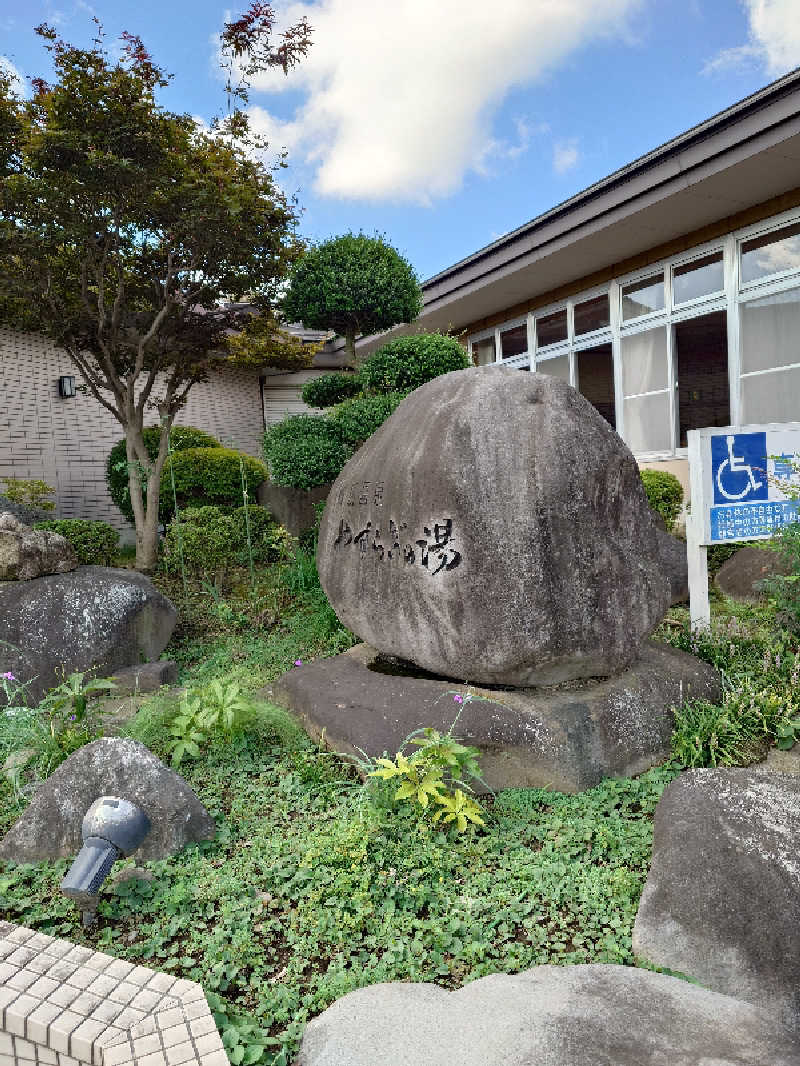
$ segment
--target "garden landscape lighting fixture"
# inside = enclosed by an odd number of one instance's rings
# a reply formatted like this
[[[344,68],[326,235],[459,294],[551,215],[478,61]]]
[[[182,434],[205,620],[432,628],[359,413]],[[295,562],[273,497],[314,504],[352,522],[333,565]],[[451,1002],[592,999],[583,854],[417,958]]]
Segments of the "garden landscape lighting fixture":
[[[59,377],[58,382],[59,396],[62,398],[74,398],[76,394],[75,377],[71,375],[64,375]]]
[[[93,802],[85,814],[82,824],[82,848],[74,860],[61,885],[61,891],[79,905],[83,913],[83,924],[87,928],[95,919],[100,887],[108,876],[115,861],[119,858],[129,856],[138,849],[150,831],[151,823],[144,811],[133,802],[112,796],[102,796]]]

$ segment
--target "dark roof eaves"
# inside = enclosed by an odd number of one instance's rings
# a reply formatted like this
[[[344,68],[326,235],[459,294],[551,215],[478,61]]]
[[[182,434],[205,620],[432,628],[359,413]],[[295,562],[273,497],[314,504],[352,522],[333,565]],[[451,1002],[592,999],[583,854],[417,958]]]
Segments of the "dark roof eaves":
[[[568,214],[575,209],[628,182],[642,172],[666,161],[671,157],[702,141],[800,88],[800,66],[794,70],[724,110],[698,124],[662,145],[641,156],[602,179],[493,242],[421,283],[423,289],[443,281],[448,277],[513,243],[544,225]],[[515,254],[508,262],[520,257]],[[742,144],[752,138],[742,138]]]

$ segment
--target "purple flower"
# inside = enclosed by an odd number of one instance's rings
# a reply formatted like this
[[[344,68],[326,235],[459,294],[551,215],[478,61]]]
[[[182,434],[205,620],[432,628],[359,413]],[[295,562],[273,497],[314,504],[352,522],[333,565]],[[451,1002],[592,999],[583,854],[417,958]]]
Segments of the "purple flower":
[[[1,675],[4,680],[12,681],[16,680],[15,676],[10,672],[6,672]]]
[[[71,715],[69,720],[71,721],[75,721],[76,719],[76,715],[72,714],[74,715]]]
[[[454,702],[459,703],[459,704],[463,703],[463,697],[460,695],[456,694],[455,696],[454,694]]]
[[[303,664],[303,660],[299,659],[294,661],[294,665],[297,666],[302,666]]]

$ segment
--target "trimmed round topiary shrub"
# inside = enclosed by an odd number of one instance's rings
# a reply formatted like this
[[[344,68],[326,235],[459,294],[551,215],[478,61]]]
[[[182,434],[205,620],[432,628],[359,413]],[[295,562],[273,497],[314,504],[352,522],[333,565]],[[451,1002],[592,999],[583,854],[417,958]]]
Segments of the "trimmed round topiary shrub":
[[[247,526],[244,507],[233,509],[209,505],[187,509],[181,513],[177,522],[173,517],[166,530],[162,558],[163,567],[169,572],[179,572],[182,553],[183,563],[187,570],[197,573],[214,573],[236,566],[248,566],[249,560]],[[276,522],[268,511],[257,505],[247,507],[253,561],[260,564],[269,564],[287,558],[292,548],[292,539],[286,530]]]
[[[110,494],[114,502],[128,521],[133,523],[134,517],[130,501],[128,475],[126,443],[124,438],[114,445],[109,455],[106,466],[106,478]],[[189,448],[205,448],[220,447],[220,442],[208,433],[191,426],[173,426],[170,432],[170,446],[173,452]],[[161,431],[159,426],[145,428],[143,432],[144,443],[150,458],[154,461],[158,453]]]
[[[372,435],[395,410],[406,394],[399,392],[360,396],[342,403],[327,416],[335,423],[345,443],[355,449]]]
[[[287,418],[268,429],[264,436],[263,453],[268,464],[271,480],[276,484],[305,490],[334,480],[352,454],[352,447],[346,443],[335,420],[331,418],[306,415],[299,415]]]
[[[301,398],[305,404],[318,409],[324,409],[334,406],[359,395],[363,389],[359,375],[355,374],[331,373],[309,381],[302,387]]]
[[[268,478],[268,471],[262,461],[235,450],[222,447],[196,447],[174,452],[165,464],[161,480],[159,513],[164,521],[174,514],[173,483],[179,509],[213,506],[237,506],[243,504],[242,468],[249,500],[254,500],[258,486]]]
[[[664,520],[668,532],[672,532],[683,505],[683,488],[678,478],[669,472],[643,468],[640,472],[642,483],[650,505]]]
[[[422,333],[392,340],[382,347],[366,360],[361,369],[360,375],[364,388],[377,392],[408,392],[445,373],[466,368],[471,365],[465,350],[455,338],[438,333]]]
[[[99,520],[73,519],[61,519],[36,522],[33,528],[56,532],[65,538],[70,544],[80,564],[108,566],[113,564],[118,549],[119,534],[110,524]]]

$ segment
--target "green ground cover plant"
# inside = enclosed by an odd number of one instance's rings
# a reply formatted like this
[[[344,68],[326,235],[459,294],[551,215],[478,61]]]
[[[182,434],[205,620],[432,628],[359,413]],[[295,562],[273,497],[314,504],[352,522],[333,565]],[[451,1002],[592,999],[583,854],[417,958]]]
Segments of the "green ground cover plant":
[[[721,707],[688,705],[677,712],[674,760],[631,780],[609,780],[579,795],[520,789],[477,795],[482,823],[436,820],[418,796],[396,797],[397,789],[410,780],[393,751],[371,768],[401,770],[362,781],[353,764],[313,744],[285,711],[265,701],[262,687],[288,669],[346,649],[356,640],[338,621],[319,586],[311,538],[287,560],[257,570],[253,585],[246,570],[232,571],[225,595],[212,596],[197,578],[185,585],[175,574],[159,573],[155,580],[178,603],[181,618],[169,654],[178,661],[186,696],[165,691],[147,701],[127,730],[167,762],[197,723],[189,700],[206,720],[196,750],[184,752],[178,767],[217,821],[218,837],[149,867],[153,880],[125,880],[104,890],[97,926],[83,931],[78,911],[57,889],[68,863],[0,866],[0,916],[198,981],[204,986],[232,1062],[280,1066],[292,1063],[305,1023],[346,991],[381,980],[431,981],[450,989],[489,973],[518,971],[540,963],[607,962],[634,965],[632,927],[650,861],[653,812],[663,789],[684,766],[748,762],[775,740],[785,746],[800,720],[800,654],[795,637],[780,628],[769,605],[743,607],[716,599],[711,631],[691,635],[685,609],[674,609],[656,636],[709,661],[724,673],[725,698]],[[443,749],[450,795],[475,771],[473,752],[459,743],[456,721],[448,752],[439,737],[420,734],[406,752]],[[10,780],[0,779],[0,833],[19,814]]]

